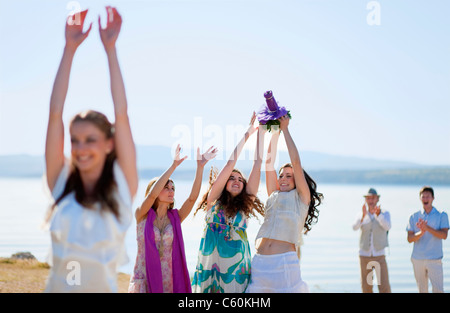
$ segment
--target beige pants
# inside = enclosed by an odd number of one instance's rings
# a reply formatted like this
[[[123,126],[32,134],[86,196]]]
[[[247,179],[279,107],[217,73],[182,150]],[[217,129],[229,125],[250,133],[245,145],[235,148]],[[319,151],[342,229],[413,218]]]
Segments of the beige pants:
[[[418,288],[420,293],[428,293],[428,278],[432,285],[432,293],[443,293],[443,268],[441,259],[435,260],[420,260],[412,258],[411,259],[414,269],[414,273]]]
[[[389,281],[388,270],[386,260],[384,255],[380,256],[374,257],[368,257],[360,256],[361,277],[362,293],[373,293],[373,286],[374,282],[373,277],[375,271],[376,274],[377,282],[379,293],[391,293],[391,290]]]

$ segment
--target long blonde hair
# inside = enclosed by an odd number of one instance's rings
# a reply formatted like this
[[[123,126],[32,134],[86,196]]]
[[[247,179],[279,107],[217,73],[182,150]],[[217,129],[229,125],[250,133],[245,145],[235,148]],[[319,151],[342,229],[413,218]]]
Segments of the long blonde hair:
[[[161,177],[154,177],[149,183],[146,189],[145,193],[145,197],[147,197],[151,190],[153,186],[158,180]],[[153,203],[152,208],[156,211],[157,208],[159,204],[158,197],[155,200],[154,205]],[[164,187],[166,187],[170,181],[171,181],[175,188],[175,185],[172,179],[169,178]],[[175,201],[168,206],[168,210],[173,209],[174,207],[174,205]]]

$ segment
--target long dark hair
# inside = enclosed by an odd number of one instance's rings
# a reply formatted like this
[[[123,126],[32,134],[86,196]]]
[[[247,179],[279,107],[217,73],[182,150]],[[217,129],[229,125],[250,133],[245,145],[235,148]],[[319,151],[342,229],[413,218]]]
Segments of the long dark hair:
[[[264,216],[264,206],[263,204],[256,195],[251,195],[246,192],[247,181],[241,171],[237,169],[233,169],[232,173],[233,172],[240,174],[242,176],[244,185],[242,192],[238,195],[234,197],[227,191],[225,186],[220,196],[216,201],[223,207],[224,211],[227,216],[235,216],[239,210],[247,217],[251,215],[257,217],[256,212],[263,216]],[[200,210],[207,210],[207,199],[212,186],[216,179],[219,171],[215,168],[211,167],[209,179],[209,187],[207,191],[203,196],[202,199],[195,212],[194,215]]]
[[[323,197],[322,193],[317,192],[317,184],[309,175],[304,169],[303,171],[304,175],[311,195],[310,202],[308,209],[308,214],[304,226],[304,233],[307,234],[311,229],[312,225],[317,223],[319,214],[319,210],[316,208],[322,203]],[[286,167],[293,168],[291,163],[286,163],[280,168],[279,173],[280,174],[282,170]]]
[[[114,178],[113,169],[114,162],[116,158],[115,148],[107,155],[101,175],[95,185],[93,195],[88,197],[84,190],[79,170],[72,164],[71,174],[69,176],[63,192],[55,201],[51,208],[49,215],[57,205],[64,197],[74,191],[76,201],[86,208],[92,208],[94,203],[100,202],[101,210],[108,211],[114,214],[116,218],[119,218],[119,210],[117,201],[114,196],[114,191],[118,188]],[[77,122],[90,122],[104,133],[107,139],[110,139],[114,137],[114,128],[105,115],[99,112],[90,110],[78,114],[73,117],[70,123],[70,126]]]

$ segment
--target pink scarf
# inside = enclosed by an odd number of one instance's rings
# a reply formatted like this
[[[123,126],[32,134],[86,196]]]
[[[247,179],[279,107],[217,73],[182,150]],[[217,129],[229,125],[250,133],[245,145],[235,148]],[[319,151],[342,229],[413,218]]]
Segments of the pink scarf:
[[[174,236],[172,247],[172,264],[173,286],[173,293],[192,293],[189,274],[187,267],[184,247],[184,243],[181,228],[181,222],[178,214],[178,210],[174,209],[170,209],[167,213],[168,217],[173,228]],[[153,208],[149,210],[145,227],[145,252],[146,272],[148,287],[150,293],[163,293],[162,273],[159,251],[156,246],[153,224],[156,217],[155,211]]]

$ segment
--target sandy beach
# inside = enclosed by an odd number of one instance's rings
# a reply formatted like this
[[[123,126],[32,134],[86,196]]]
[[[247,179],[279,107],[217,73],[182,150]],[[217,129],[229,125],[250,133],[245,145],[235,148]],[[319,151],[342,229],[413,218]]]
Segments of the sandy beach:
[[[44,291],[50,267],[47,263],[40,262],[36,260],[17,260],[10,258],[0,258],[0,293],[41,293]],[[119,293],[127,293],[130,276],[127,274],[119,273],[118,277]]]

